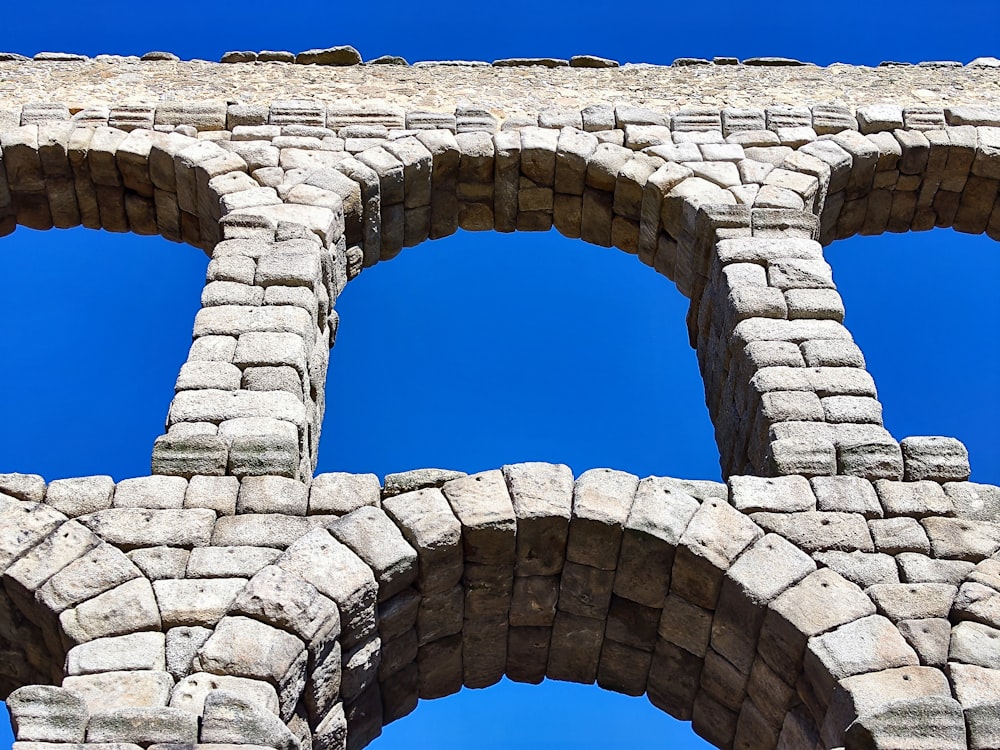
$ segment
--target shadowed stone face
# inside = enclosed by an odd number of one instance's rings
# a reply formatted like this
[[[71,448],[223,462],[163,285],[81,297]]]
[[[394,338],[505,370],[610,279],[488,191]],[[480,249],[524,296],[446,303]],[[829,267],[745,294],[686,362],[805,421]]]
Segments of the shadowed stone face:
[[[694,80],[685,66],[614,68],[597,58],[510,60],[488,65],[357,66],[356,51],[338,48],[304,53],[228,53],[226,66],[169,60],[130,65],[128,97],[156,104],[126,104],[119,61],[98,76],[90,60],[0,61],[8,86],[0,97],[0,231],[77,225],[152,234],[202,247],[212,258],[191,345],[148,476],[116,483],[104,475],[46,482],[31,474],[0,474],[0,682],[20,742],[186,743],[359,749],[424,699],[511,679],[577,681],[648,698],[719,747],[908,747],[932,738],[934,748],[996,747],[1000,661],[1000,488],[969,482],[969,454],[953,437],[893,437],[884,427],[873,380],[849,331],[822,246],[844,236],[945,226],[1000,238],[1000,115],[990,107],[987,68],[920,68],[866,71],[777,66],[768,58],[731,73],[726,65],[699,66],[697,84],[711,106],[682,107],[675,85]],[[691,298],[688,329],[699,358],[726,483],[686,481],[528,462],[471,476],[431,468],[391,475],[314,474],[339,293],[366,267],[456,229],[543,230],[554,225],[563,234],[635,254]],[[246,103],[229,105],[218,97],[242,60],[288,60],[311,67],[257,65]],[[519,81],[525,67],[567,93],[558,112]],[[378,103],[339,97],[360,82],[386,88]],[[943,101],[910,103],[907,87],[934,89]],[[481,104],[451,101],[459,83],[481,92]],[[185,100],[160,102],[176,76],[185,78]]]

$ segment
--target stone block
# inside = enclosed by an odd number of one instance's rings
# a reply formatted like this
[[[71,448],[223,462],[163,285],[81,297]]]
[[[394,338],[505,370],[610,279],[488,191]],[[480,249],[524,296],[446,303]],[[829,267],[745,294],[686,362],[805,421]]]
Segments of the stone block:
[[[964,445],[954,438],[938,437],[909,437],[902,440],[900,444],[903,455],[905,481],[933,480],[937,482],[966,481],[970,473],[968,453]]]
[[[316,476],[310,488],[309,503],[310,514],[331,514],[342,515],[367,505],[378,507],[380,503],[380,485],[377,477],[373,474],[327,473]]]
[[[316,522],[300,516],[287,516],[279,514],[252,514],[239,516],[226,516],[218,519],[211,537],[210,545],[220,547],[241,545],[285,549],[304,536],[316,527]]]
[[[87,728],[87,744],[100,743],[133,743],[144,746],[160,743],[198,743],[198,717],[188,711],[165,707],[123,708],[93,714]]]
[[[980,623],[965,621],[957,624],[952,629],[948,658],[950,662],[958,662],[993,669],[1000,669],[1000,630]]]
[[[896,555],[896,561],[899,568],[901,581],[911,583],[944,583],[958,586],[975,567],[972,562],[957,560],[944,560],[931,558],[926,555],[912,552],[904,552]]]
[[[194,657],[213,631],[207,628],[196,626],[172,628],[166,632],[166,670],[176,679],[180,679],[190,674]]]
[[[859,514],[867,519],[883,517],[883,510],[872,484],[859,477],[843,476],[827,476],[823,477],[814,477],[809,480],[817,499],[817,510]]]
[[[780,536],[769,533],[749,547],[730,568],[723,580],[712,628],[711,647],[726,661],[745,675],[749,674],[756,652],[758,635],[766,613],[766,605],[787,589],[817,569],[816,565],[806,554]]]
[[[174,684],[172,676],[162,671],[115,671],[76,676],[67,676],[63,681],[63,687],[83,698],[91,714],[116,709],[166,706]]]
[[[633,475],[606,469],[596,469],[584,473],[577,479],[574,491],[573,515],[571,519],[566,554],[567,560],[611,571],[615,570],[619,554],[624,525],[627,519],[638,484],[638,478]]]
[[[80,517],[80,522],[104,539],[126,550],[141,547],[161,546],[190,547],[208,545],[216,518],[214,511],[206,509],[171,509],[161,510],[137,508],[113,508]]]
[[[658,629],[658,635],[663,639],[699,657],[704,657],[710,641],[714,612],[695,605],[675,594],[670,594],[665,601]]]
[[[62,743],[83,742],[88,719],[88,709],[83,698],[63,688],[38,685],[33,685],[20,688],[9,695],[6,702],[15,735],[20,742],[47,742]]]
[[[921,526],[915,519],[907,517],[899,517],[886,519],[874,519],[869,522],[869,527],[876,550],[890,554],[897,554],[901,552],[917,552],[926,554],[930,552],[930,545],[926,534]]]
[[[0,474],[0,492],[17,500],[39,503],[43,501],[46,493],[46,482],[40,475],[19,473]]]
[[[72,643],[77,644],[103,637],[119,635],[139,630],[160,629],[161,620],[151,585],[146,578],[135,578],[61,613],[59,620],[66,638]]]
[[[900,579],[895,558],[890,555],[882,553],[876,553],[833,551],[814,553],[814,559],[822,565],[831,569],[863,589],[872,585],[898,583]]]
[[[134,670],[163,671],[166,669],[165,656],[165,634],[157,632],[145,632],[98,639],[76,646],[69,651],[66,658],[66,675],[79,675],[103,672]]]
[[[147,508],[158,509],[181,508],[188,481],[181,477],[165,476],[151,476],[122,480],[115,487],[113,507],[120,508]]]
[[[718,596],[723,575],[732,563],[748,546],[764,535],[753,521],[721,500],[710,499],[704,502],[693,516],[680,540],[672,572],[671,591],[706,609],[714,609]]]
[[[282,750],[297,750],[300,746],[299,741],[279,718],[255,701],[236,691],[223,688],[210,691],[203,699],[204,712],[201,720],[200,739],[202,744],[254,745]]]
[[[52,480],[45,491],[45,503],[70,517],[74,517],[110,508],[115,487],[115,484],[111,476],[101,476],[79,477],[67,479]]]
[[[573,476],[568,466],[542,463],[525,463],[504,466],[502,470],[509,491],[517,525],[516,534],[516,572],[518,576],[551,576],[559,573],[563,564],[572,508]]]
[[[947,662],[951,627],[948,620],[940,618],[900,620],[896,625],[900,633],[917,654],[922,665],[943,668]]]
[[[444,484],[441,490],[461,524],[465,560],[469,563],[492,565],[510,565],[514,562],[516,522],[512,502],[501,471],[491,471],[452,480]]]
[[[404,537],[417,552],[420,564],[417,585],[423,594],[445,591],[460,581],[463,568],[462,527],[441,491],[437,489],[422,489],[386,498],[383,502],[383,508],[400,529]]]
[[[344,648],[350,648],[369,637],[375,631],[375,607],[377,595],[377,585],[371,569],[346,546],[335,539],[324,529],[315,529],[289,547],[285,554],[278,560],[277,565],[287,571],[295,574],[314,586],[318,591],[335,602],[340,610],[342,635],[341,640]]]
[[[963,560],[977,562],[992,555],[1000,549],[1000,523],[938,517],[930,517],[920,520],[930,542],[930,547],[934,557]]]
[[[446,591],[426,594],[420,599],[416,623],[419,645],[423,645],[435,640],[459,633],[463,626],[465,594],[462,585],[457,585]]]
[[[648,607],[661,608],[669,590],[671,573],[678,544],[688,524],[698,508],[698,501],[668,480],[651,477],[639,482],[624,530],[614,585],[615,594]]]
[[[311,643],[320,633],[327,634],[331,627],[339,631],[339,614],[333,603],[319,594],[315,588],[300,578],[274,565],[269,565],[258,571],[245,587],[238,591],[228,610],[235,613],[251,616],[295,633],[307,643]]]
[[[419,684],[420,698],[429,699],[451,695],[461,689],[463,677],[462,658],[462,636],[458,634],[433,641],[422,646],[418,653]]]
[[[559,611],[553,624],[548,663],[546,676],[553,679],[590,684],[596,680],[603,637],[603,621]]]
[[[735,508],[745,513],[751,513],[759,511],[789,512],[814,510],[816,506],[816,499],[808,481],[804,478],[794,476],[771,478],[763,478],[748,476],[735,476],[730,478],[730,501]]]
[[[794,674],[799,670],[808,639],[844,624],[875,613],[875,606],[859,588],[828,568],[812,573],[783,593],[771,604],[762,624],[759,646],[760,655],[779,674]],[[837,601],[838,605],[835,609],[829,606],[829,601]]]
[[[928,480],[900,482],[887,480],[877,480],[874,485],[886,514],[893,517],[906,516],[917,518],[933,515],[949,515],[952,510],[952,504],[949,497],[944,492],[940,484]]]
[[[305,485],[289,478],[269,476],[253,476],[242,478],[237,501],[237,513],[270,513],[305,516],[307,508],[307,489]]]
[[[903,583],[901,584],[880,584],[869,587],[866,592],[876,605],[878,612],[894,622],[908,619],[947,618],[958,590],[954,585],[938,583]]]
[[[804,662],[805,671],[819,697],[832,695],[837,681],[854,675],[908,666],[919,666],[918,656],[890,621],[880,615],[872,615],[841,626],[831,632],[810,638]]]
[[[36,591],[61,570],[93,549],[100,541],[98,537],[74,520],[61,525],[48,536],[10,566],[4,573],[6,587],[31,599]]]
[[[875,552],[869,529],[861,515],[835,512],[813,511],[790,513],[752,513],[753,521],[766,530],[781,535],[801,548],[811,552],[830,550]]]
[[[378,601],[383,602],[412,585],[417,579],[417,553],[406,541],[397,527],[380,508],[363,506],[344,516],[338,521],[329,526],[330,534],[346,545],[372,569],[379,586]]]

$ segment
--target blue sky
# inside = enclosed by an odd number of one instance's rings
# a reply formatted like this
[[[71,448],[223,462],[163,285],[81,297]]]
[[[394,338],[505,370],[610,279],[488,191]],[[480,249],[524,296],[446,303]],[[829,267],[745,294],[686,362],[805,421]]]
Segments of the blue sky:
[[[719,479],[718,460],[693,351],[685,343],[684,301],[671,284],[627,255],[548,235],[461,234],[404,251],[399,258],[366,271],[340,298],[341,332],[332,357],[320,470],[389,472],[431,464],[474,471],[521,459],[567,462],[576,472],[605,465],[638,473]],[[816,62],[957,59],[1000,53],[992,24],[965,22],[995,13],[992,2],[952,3],[949,22],[926,26],[941,13],[939,5],[846,2],[822,10],[797,2],[768,2],[766,13],[750,14],[743,3],[700,12],[694,3],[609,13],[607,3],[410,4],[286,3],[277,14],[273,3],[197,4],[182,0],[166,6],[106,3],[87,6],[52,0],[40,24],[37,7],[21,2],[4,9],[0,50],[32,54],[41,50],[130,54],[165,48],[187,58],[217,59],[226,49],[301,49],[351,43],[367,58],[396,53],[413,60],[600,54],[624,61],[668,63],[677,56],[782,55]],[[151,442],[161,430],[177,370],[185,357],[207,260],[200,251],[157,239],[83,231],[39,233],[21,229],[0,241],[8,282],[0,299],[0,471],[33,471],[52,478],[107,472],[118,479],[147,473]],[[847,324],[864,350],[880,391],[887,426],[898,439],[912,434],[955,434],[970,447],[974,479],[1000,484],[1000,446],[993,435],[1000,416],[1000,364],[995,279],[1000,278],[1000,254],[988,239],[940,231],[838,242],[827,251],[848,310]],[[636,747],[658,742],[681,748],[706,747],[688,729],[647,704],[590,687],[548,682],[541,686],[500,685],[424,704],[371,745],[377,750],[411,747]],[[11,741],[0,726],[0,748]]]

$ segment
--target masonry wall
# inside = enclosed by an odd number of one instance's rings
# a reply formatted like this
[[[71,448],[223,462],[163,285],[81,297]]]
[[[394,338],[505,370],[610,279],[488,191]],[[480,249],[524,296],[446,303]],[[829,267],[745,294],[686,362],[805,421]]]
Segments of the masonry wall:
[[[822,246],[842,236],[943,227],[1000,236],[1000,112],[986,106],[998,85],[990,67],[770,68],[725,65],[588,69],[466,65],[326,67],[278,64],[109,60],[1,61],[8,85],[0,100],[0,228],[74,226],[152,233],[201,247],[212,257],[192,342],[147,478],[46,480],[29,473],[0,475],[0,688],[8,696],[20,750],[52,750],[36,743],[153,745],[230,743],[285,748],[363,746],[424,699],[511,679],[565,679],[647,697],[721,748],[879,747],[992,748],[1000,746],[1000,489],[970,482],[969,455],[956,438],[912,436],[899,441],[883,427],[876,387],[848,330]],[[691,302],[686,324],[703,374],[726,484],[640,477],[604,468],[573,477],[567,467],[524,463],[469,477],[431,469],[388,476],[314,475],[328,357],[337,329],[336,299],[350,279],[408,246],[458,230],[537,231],[551,229],[629,253],[674,281]],[[528,71],[559,92],[555,110],[515,82]]]

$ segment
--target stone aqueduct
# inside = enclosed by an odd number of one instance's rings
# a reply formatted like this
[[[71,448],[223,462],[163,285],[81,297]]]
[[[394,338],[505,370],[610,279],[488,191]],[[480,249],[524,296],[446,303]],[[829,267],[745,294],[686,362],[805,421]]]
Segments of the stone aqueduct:
[[[276,749],[361,747],[425,699],[510,679],[576,681],[647,698],[721,748],[1000,748],[1000,489],[970,482],[966,449],[952,438],[911,437],[898,442],[884,428],[874,383],[848,330],[822,246],[846,236],[950,227],[1000,238],[1000,111],[988,107],[1000,91],[995,67],[625,67],[604,70],[455,64],[337,68],[269,63],[142,62],[108,58],[0,62],[0,230],[77,226],[159,235],[202,248],[212,256],[192,342],[148,476],[120,481],[98,476],[48,482],[32,474],[0,475],[0,695],[7,697],[20,750],[56,750],[56,746],[257,745]],[[314,473],[337,294],[364,269],[426,239],[468,230],[535,231],[553,227],[568,236],[635,254],[691,298],[687,326],[702,372],[727,484],[637,476],[604,468],[574,477],[566,466],[522,463],[471,476],[428,469],[387,476]]]

